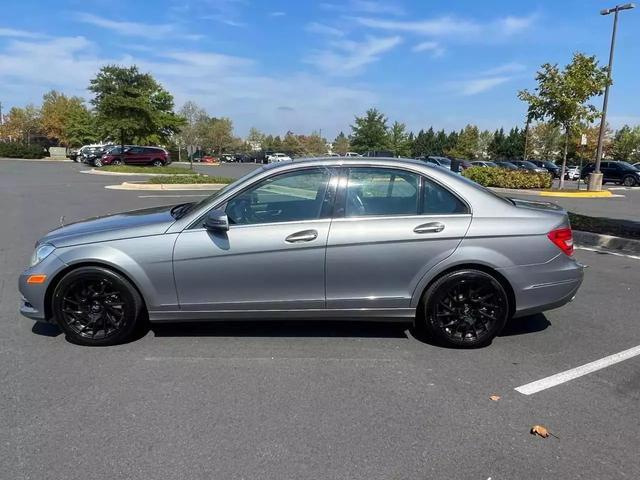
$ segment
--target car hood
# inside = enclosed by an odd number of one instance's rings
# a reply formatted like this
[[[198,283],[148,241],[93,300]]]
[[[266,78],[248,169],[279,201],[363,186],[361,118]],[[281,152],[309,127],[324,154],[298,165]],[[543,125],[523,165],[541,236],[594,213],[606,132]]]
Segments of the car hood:
[[[58,247],[63,247],[81,244],[145,236],[163,234],[175,220],[171,214],[171,209],[175,206],[171,205],[127,212],[92,218],[63,226],[52,231],[40,239],[38,243],[48,243]]]

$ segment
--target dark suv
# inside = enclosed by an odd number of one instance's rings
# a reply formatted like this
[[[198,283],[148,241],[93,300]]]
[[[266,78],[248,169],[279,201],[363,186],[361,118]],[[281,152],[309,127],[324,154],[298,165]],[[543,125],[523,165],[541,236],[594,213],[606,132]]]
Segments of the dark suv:
[[[530,162],[539,167],[545,169],[555,177],[553,178],[560,178],[560,167],[554,163],[550,161],[542,160],[530,160]]]
[[[167,151],[161,148],[157,147],[129,146],[125,146],[123,154],[121,146],[118,146],[111,149],[99,158],[94,161],[95,166],[110,165],[116,165],[129,164],[140,165],[149,164],[158,167],[167,165],[171,163],[170,157]]]
[[[600,170],[603,175],[603,184],[607,182],[614,182],[629,187],[635,186],[640,184],[640,171],[630,164],[623,161],[602,161]],[[595,164],[591,163],[582,169],[581,178],[584,179],[595,170]]]

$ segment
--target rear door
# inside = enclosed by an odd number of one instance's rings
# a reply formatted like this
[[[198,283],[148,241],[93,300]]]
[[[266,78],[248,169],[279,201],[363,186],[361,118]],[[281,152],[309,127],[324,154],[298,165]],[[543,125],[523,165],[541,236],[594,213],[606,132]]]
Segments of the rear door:
[[[343,169],[337,198],[336,213],[329,232],[326,259],[326,283],[327,308],[346,309],[375,308],[408,308],[416,285],[430,268],[453,253],[466,233],[471,221],[471,210],[462,200],[438,183],[417,173],[401,169],[363,166]]]
[[[136,164],[144,163],[144,148],[140,147],[131,147],[126,151],[125,156],[125,163]]]

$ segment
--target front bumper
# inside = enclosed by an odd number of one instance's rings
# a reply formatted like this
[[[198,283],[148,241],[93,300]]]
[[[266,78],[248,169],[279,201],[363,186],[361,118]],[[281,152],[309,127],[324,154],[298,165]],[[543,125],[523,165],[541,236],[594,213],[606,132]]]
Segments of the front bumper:
[[[45,305],[45,298],[48,288],[56,275],[66,267],[66,264],[59,259],[54,252],[38,264],[25,270],[19,277],[19,290],[22,297],[19,310],[22,315],[33,320],[40,321],[48,321]],[[39,284],[31,284],[27,283],[27,279],[33,274],[43,274],[47,275],[46,282]]]

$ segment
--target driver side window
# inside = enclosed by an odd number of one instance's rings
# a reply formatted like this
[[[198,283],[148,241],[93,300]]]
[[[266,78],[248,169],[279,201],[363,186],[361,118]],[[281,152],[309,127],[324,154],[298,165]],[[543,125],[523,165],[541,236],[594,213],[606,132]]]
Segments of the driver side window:
[[[264,180],[237,195],[228,202],[225,210],[231,225],[243,225],[311,220],[322,218],[329,216],[330,199],[327,193],[331,172],[324,168],[313,168],[274,176]]]

